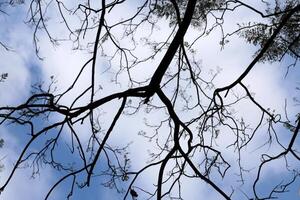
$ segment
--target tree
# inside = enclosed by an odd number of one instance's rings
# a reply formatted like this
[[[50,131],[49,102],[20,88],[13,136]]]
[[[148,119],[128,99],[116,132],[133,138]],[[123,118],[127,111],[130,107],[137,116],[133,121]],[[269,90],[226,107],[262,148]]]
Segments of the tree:
[[[31,0],[29,4],[29,17],[26,22],[33,28],[33,36],[37,56],[42,59],[39,43],[39,37],[47,36],[53,45],[59,45],[66,40],[72,42],[74,51],[90,52],[90,58],[86,61],[70,86],[64,91],[58,91],[55,77],[51,75],[49,84],[38,83],[34,85],[31,96],[20,106],[4,106],[0,108],[1,125],[20,126],[27,129],[27,140],[1,189],[4,193],[17,170],[29,164],[33,167],[33,175],[39,172],[41,166],[47,165],[61,172],[61,176],[45,195],[45,199],[50,198],[55,189],[65,182],[71,179],[70,190],[66,197],[71,198],[74,190],[91,186],[93,178],[101,176],[103,185],[117,190],[123,199],[137,198],[148,199],[179,199],[184,198],[181,191],[185,189],[183,182],[187,179],[198,184],[204,183],[222,199],[272,199],[285,192],[296,182],[299,175],[299,146],[297,142],[300,125],[299,115],[285,109],[282,113],[275,111],[258,101],[244,81],[259,62],[282,62],[283,58],[294,59],[293,66],[297,66],[299,55],[299,22],[300,6],[297,0],[267,2],[258,0],[258,8],[245,1],[232,0],[178,1],[145,0],[135,2],[137,8],[117,22],[114,17],[127,2],[122,0],[94,2],[88,0],[78,4],[72,2]],[[231,83],[219,86],[213,83],[220,70],[205,73],[206,68],[197,58],[198,54],[197,42],[218,30],[221,32],[220,48],[225,48],[230,41],[242,37],[248,42],[259,47],[249,64]],[[142,115],[146,117],[145,126],[140,125],[139,134],[157,146],[148,154],[148,162],[138,169],[133,169],[131,161],[136,152],[130,152],[130,145],[120,143],[116,146],[109,143],[120,126],[120,121],[129,118],[135,120]],[[262,191],[266,184],[264,169],[278,161],[285,162],[289,177],[277,182],[273,187]],[[258,135],[262,132],[266,135],[259,150],[259,162],[255,169],[249,169],[245,164],[251,153],[246,149],[253,145],[257,145]],[[234,30],[228,31],[227,16],[232,12],[242,16],[242,12],[247,12],[255,15],[258,20],[233,26]],[[138,178],[150,169],[156,170],[156,181],[150,189],[139,182]],[[248,116],[238,111],[240,105],[252,107],[258,115],[255,123],[246,121]],[[62,24],[68,32],[67,37],[55,35],[55,30],[51,21],[57,16]],[[169,23],[168,37],[154,35],[160,23]],[[90,80],[83,90],[75,89],[85,78],[87,73]],[[109,66],[106,70],[100,70],[100,59]],[[234,174],[239,177],[229,182],[224,181]],[[151,34],[144,37],[143,32],[146,26]],[[262,147],[266,145],[276,150],[270,152]],[[105,76],[113,77],[107,82],[102,81]],[[139,53],[147,47],[147,55]],[[83,134],[88,135],[88,140],[83,140]],[[285,137],[281,135],[284,126]],[[197,37],[191,37],[192,33],[196,33]],[[78,127],[84,126],[85,132]],[[136,141],[143,142],[137,136]],[[69,140],[66,135],[71,135]]]
[[[4,82],[5,79],[7,79],[8,75],[7,73],[2,73],[0,77],[0,82]],[[1,137],[0,139],[0,148],[3,148],[4,144],[4,141]],[[4,165],[0,163],[0,172],[2,170],[4,166],[2,166]],[[2,160],[1,158],[0,161]]]
[[[4,142],[4,140],[2,139],[0,139],[0,148],[3,148]],[[4,165],[0,163],[0,172],[4,167]],[[1,160],[3,159],[2,157]]]
[[[8,73],[2,73],[0,77],[0,82],[4,82],[5,78],[6,80],[8,76]]]

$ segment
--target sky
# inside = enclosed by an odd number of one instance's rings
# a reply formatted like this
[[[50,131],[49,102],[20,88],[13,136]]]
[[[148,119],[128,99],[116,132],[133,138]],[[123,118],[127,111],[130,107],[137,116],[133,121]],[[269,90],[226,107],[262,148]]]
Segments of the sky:
[[[55,82],[53,87],[58,93],[67,89],[75,78],[82,66],[90,57],[90,52],[85,50],[74,50],[76,44],[68,41],[59,41],[59,45],[53,45],[44,32],[38,32],[39,36],[38,44],[40,60],[36,54],[33,39],[33,28],[24,23],[27,13],[28,5],[11,7],[7,9],[7,15],[0,15],[0,23],[4,25],[0,30],[0,41],[8,45],[14,50],[8,51],[0,48],[0,72],[8,72],[8,78],[0,86],[0,106],[17,105],[25,101],[30,96],[33,84],[44,81],[44,85],[49,84],[53,75]],[[286,100],[289,116],[292,120],[298,111],[292,98],[299,95],[295,89],[299,83],[299,67],[292,68],[285,78],[286,67],[291,63],[291,58],[286,58],[280,63],[259,63],[244,80],[244,84],[255,94],[255,99],[263,105],[279,113],[283,113]],[[220,30],[216,29],[212,33],[198,41],[194,46],[197,50],[195,58],[201,62],[203,77],[210,77],[211,73],[221,69],[219,74],[214,81],[215,87],[221,87],[230,83],[240,75],[253,58],[253,54],[257,51],[257,47],[245,43],[243,39],[234,36],[223,50],[219,46]],[[134,116],[122,116],[117,124],[109,141],[110,145],[123,146],[129,145],[131,164],[132,169],[140,169],[148,159],[148,150],[157,150],[153,143],[137,134],[141,130],[147,130],[144,121],[155,124],[165,117],[165,113],[161,111],[146,113],[143,108]],[[4,200],[28,199],[35,200],[43,199],[49,189],[62,174],[46,166],[41,167],[39,174],[32,178],[32,166],[23,169],[19,169],[9,186],[0,196]],[[5,144],[0,153],[0,158],[5,167],[0,173],[0,185],[5,180],[16,160],[18,154],[29,138],[26,134],[27,130],[23,127],[0,125],[0,138],[5,139]],[[115,75],[118,69],[118,60],[111,61],[112,67],[108,69],[108,61],[99,54],[96,72],[96,81],[103,89],[97,94],[97,98],[128,88],[128,84],[118,84],[128,82],[128,77],[125,72],[118,77],[118,83],[115,82]],[[135,53],[141,58],[146,58],[151,51],[150,47],[145,45],[148,39],[155,41],[165,41],[172,29],[166,21],[162,19],[156,23],[154,29],[144,25],[136,34],[137,46]],[[265,147],[257,149],[266,137],[266,124],[260,130],[254,141],[243,153],[246,158],[243,164],[250,169],[254,168],[260,161],[260,156],[263,151],[276,155],[279,149]],[[101,177],[96,177],[91,187],[75,190],[72,199],[122,199],[115,191],[100,185]],[[188,179],[182,179],[183,196],[191,200],[204,198],[208,200],[221,198],[209,187],[201,181],[192,181]],[[282,179],[289,180],[290,173],[286,171],[282,160],[263,169],[264,181],[259,191],[263,194],[269,188]],[[57,19],[57,12],[50,6],[47,12],[49,18],[48,27],[54,37],[69,38],[61,19]],[[111,24],[133,13],[140,1],[130,1],[109,13],[107,17],[107,23]],[[159,63],[164,51],[158,54],[156,58],[132,70],[135,80],[143,80],[154,72],[155,68]],[[237,13],[229,14],[226,19],[224,27],[229,31],[235,28],[237,22],[255,20],[258,16],[241,8]],[[246,102],[240,102],[236,107],[238,116],[242,116],[244,120],[250,123],[257,123],[259,113],[258,109]],[[122,101],[112,101],[96,112],[103,114],[99,119],[103,128],[106,130]],[[89,84],[89,71],[85,70],[73,90],[60,101],[64,104],[69,105],[77,94],[83,91]],[[152,189],[157,177],[157,168],[153,168],[139,178],[138,182],[143,188]],[[279,199],[287,200],[292,199],[300,199],[300,183],[299,178],[290,188],[288,193],[280,195]],[[52,194],[50,199],[65,199],[71,183],[68,179]],[[88,142],[89,136],[86,132],[89,128],[87,122],[75,127],[80,133],[80,140]],[[248,175],[244,185],[234,184],[239,189],[250,192],[255,170]],[[227,192],[231,191],[227,185],[235,180],[234,170],[223,180],[216,178],[217,183],[225,187]],[[132,47],[132,42],[127,38],[122,38],[123,33],[119,28],[111,30],[120,40],[121,45]],[[190,28],[185,39],[189,42],[199,35],[199,29]],[[218,140],[218,148],[222,149],[231,141],[232,137],[225,136]],[[286,143],[290,133],[284,128],[277,126],[282,141]],[[82,42],[87,45],[95,36],[95,31],[91,31]],[[236,160],[236,155],[224,149],[224,155],[231,161]],[[85,96],[78,101],[77,105],[85,105],[90,97]],[[103,46],[108,54],[115,48],[109,43]],[[71,25],[75,27],[80,17],[68,19]],[[63,131],[63,141],[70,142],[68,131]],[[59,159],[74,159],[68,154],[60,154]],[[189,113],[178,113],[183,119],[191,117]],[[291,164],[299,171],[298,163],[291,158]],[[51,117],[50,122],[59,120],[60,116],[55,115]],[[33,146],[33,150],[37,148],[45,141],[41,140]],[[42,121],[36,121],[39,128],[47,123]],[[245,198],[242,193],[237,193],[235,198]],[[160,141],[164,141],[165,137],[161,134]],[[67,5],[72,5],[72,1],[66,1]],[[168,131],[168,127],[163,127],[163,131]],[[298,138],[296,144],[298,148],[300,143]],[[236,91],[241,92],[237,87]]]

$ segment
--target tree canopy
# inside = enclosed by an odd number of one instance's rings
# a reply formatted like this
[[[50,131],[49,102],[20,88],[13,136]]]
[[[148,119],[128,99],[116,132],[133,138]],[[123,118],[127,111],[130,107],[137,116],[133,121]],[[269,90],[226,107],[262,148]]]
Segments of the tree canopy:
[[[3,19],[23,17],[32,37],[32,46],[24,48],[27,39],[22,39],[16,44],[6,37],[0,38],[1,51],[14,57],[21,55],[26,69],[32,74],[31,88],[23,95],[22,103],[6,102],[0,108],[0,137],[9,143],[12,137],[17,138],[20,144],[12,155],[4,155],[5,173],[1,178],[0,195],[5,195],[20,172],[30,169],[32,178],[40,174],[40,179],[46,177],[45,168],[50,170],[55,180],[49,184],[43,199],[57,199],[56,194],[63,193],[61,198],[80,199],[80,192],[95,185],[110,189],[115,199],[196,199],[211,195],[206,199],[271,199],[285,197],[299,182],[300,143],[298,135],[300,127],[298,78],[288,78],[299,71],[300,41],[300,5],[298,0],[273,1],[207,0],[144,0],[140,1],[110,0],[93,1],[89,0],[73,1],[45,0],[11,1],[0,3],[0,13]],[[261,91],[271,90],[266,82],[276,75],[280,64],[280,83],[275,84],[276,91],[268,91],[271,97]],[[14,72],[1,71],[0,83],[3,79],[9,88],[9,79]],[[255,72],[259,68],[272,71],[260,77]],[[34,51],[36,61],[30,60],[23,54]],[[98,197],[92,192],[85,196],[93,200]],[[1,140],[0,145],[4,150],[10,147]],[[1,89],[1,94],[9,93],[11,89]],[[289,88],[280,94],[280,86]],[[8,156],[13,163],[5,162]],[[256,83],[258,90],[252,91]],[[241,52],[247,52],[242,59]],[[274,171],[279,176],[271,176]],[[55,75],[56,70],[63,73]],[[70,58],[65,52],[70,51]]]

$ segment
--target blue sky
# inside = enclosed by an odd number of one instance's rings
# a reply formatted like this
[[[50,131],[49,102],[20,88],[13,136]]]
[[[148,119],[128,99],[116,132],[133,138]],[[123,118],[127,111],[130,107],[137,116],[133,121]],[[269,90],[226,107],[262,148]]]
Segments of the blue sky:
[[[6,51],[0,48],[0,73],[5,71],[9,74],[8,79],[0,85],[0,105],[16,105],[25,101],[30,94],[31,86],[37,81],[44,81],[46,86],[51,76],[55,77],[57,89],[60,92],[68,88],[70,84],[90,54],[86,51],[78,51],[72,50],[73,44],[69,42],[61,42],[59,46],[53,46],[44,33],[40,33],[39,39],[40,55],[45,59],[41,60],[36,57],[32,37],[32,29],[23,22],[26,16],[26,6],[17,6],[7,10],[9,16],[0,16],[0,23],[4,25],[0,30],[0,40],[12,47],[15,51]],[[299,94],[295,89],[299,81],[299,68],[292,68],[285,79],[286,66],[292,61],[288,58],[281,63],[259,63],[245,80],[245,85],[249,85],[250,90],[255,93],[256,100],[279,113],[283,113],[285,99],[288,103],[289,117],[293,120],[300,107],[294,107],[293,97]],[[204,76],[209,76],[210,70],[223,69],[215,80],[216,86],[223,86],[233,81],[245,68],[252,58],[257,48],[246,43],[241,39],[234,37],[222,52],[218,43],[220,31],[215,31],[196,44],[198,50],[197,59],[202,61]],[[163,112],[145,114],[142,109],[135,117],[123,116],[115,128],[112,137],[109,141],[110,144],[124,146],[131,142],[130,148],[129,146],[132,169],[139,169],[148,160],[147,153],[149,149],[155,149],[154,145],[137,134],[141,129],[147,130],[144,124],[145,118],[155,124],[165,116]],[[41,168],[40,175],[30,179],[32,168],[20,169],[6,190],[1,194],[0,199],[10,200],[21,199],[29,199],[36,200],[43,199],[49,189],[62,174],[46,166]],[[1,150],[0,157],[5,165],[5,169],[0,174],[1,185],[9,173],[22,147],[29,138],[26,134],[28,130],[21,126],[8,126],[0,125],[0,138],[4,138],[5,146]],[[92,186],[81,190],[75,189],[72,199],[122,199],[114,190],[102,187],[100,177],[92,181]],[[97,67],[98,81],[106,90],[99,94],[99,97],[114,91],[122,91],[127,85],[113,84],[114,74],[118,68],[113,66],[107,73],[108,62],[103,58],[99,58]],[[183,180],[183,195],[191,200],[202,198],[209,200],[221,198],[206,185],[198,181]],[[256,142],[248,146],[247,151],[243,152],[246,158],[244,162],[245,166],[252,169],[260,160],[260,153],[265,152],[276,154],[277,147],[256,149],[264,138],[267,126],[263,126],[259,131]],[[282,163],[276,163],[265,169],[263,185],[259,191],[263,193],[277,181],[284,179],[289,180],[291,174],[282,167]],[[104,106],[99,112],[104,113],[104,117],[100,117],[101,124],[106,130],[109,124],[121,102],[114,101]],[[247,103],[237,104],[238,113],[251,124],[256,122],[259,111]],[[137,79],[142,79],[150,75],[158,64],[163,53],[161,53],[152,61],[147,63],[133,72]],[[69,104],[75,95],[82,91],[89,83],[89,73],[84,73],[79,83],[69,95],[62,99],[62,103]],[[153,40],[164,41],[171,29],[164,20],[158,22],[153,34]],[[157,172],[153,169],[143,175],[138,180],[138,184],[146,188],[153,189]],[[284,200],[299,199],[300,182],[299,178],[290,188],[288,193],[283,194],[278,197]],[[71,181],[67,179],[53,194],[50,199],[65,199]],[[108,23],[123,17],[125,13],[129,15],[135,5],[131,3],[109,14],[114,19]],[[53,35],[67,35],[63,28],[56,23],[60,20],[50,20],[49,25]],[[235,181],[235,170],[223,180],[216,178],[218,184],[223,185],[227,192],[231,191],[227,184]],[[248,181],[242,186],[235,184],[236,188],[240,188],[247,193],[251,195],[251,186],[255,169],[247,177]],[[87,124],[83,124],[75,128],[82,133],[80,136],[82,140],[87,142],[89,128]],[[142,38],[136,51],[139,56],[146,57],[151,49],[143,45]],[[244,11],[239,20],[257,19],[257,15]],[[229,15],[226,27],[230,30],[235,23],[236,15]],[[187,42],[199,34],[197,29],[190,29],[186,37]],[[283,140],[290,137],[291,133],[281,127],[277,127]],[[66,161],[74,159],[77,166],[80,162],[68,154],[59,154],[59,159]],[[145,27],[138,33],[140,38],[148,36],[151,31],[149,27]],[[65,130],[62,137],[62,144],[70,141],[69,132]],[[229,160],[236,160],[235,155],[229,151],[224,153]],[[299,171],[299,167],[297,161],[290,157],[290,163]],[[218,141],[221,149],[230,137]],[[38,119],[35,123],[40,127],[48,122]],[[60,119],[58,115],[53,115],[49,122],[54,122]],[[120,83],[128,80],[126,74],[119,77]],[[89,100],[83,97],[77,105],[83,105]],[[38,149],[42,143],[38,142],[32,146],[32,150]],[[130,39],[123,39],[120,43],[126,45]],[[111,43],[104,46],[108,50],[113,49]],[[241,192],[237,192],[236,198],[244,198]],[[94,38],[93,34],[87,36],[86,42]],[[114,33],[121,36],[122,32],[117,28]],[[179,113],[184,118],[188,118],[189,114]],[[103,167],[100,163],[96,170],[101,171]],[[299,149],[300,142],[298,137],[296,144]],[[49,16],[56,16],[50,10]],[[76,24],[76,20],[70,23]],[[114,60],[111,64],[117,64]],[[161,136],[162,142],[165,136]]]

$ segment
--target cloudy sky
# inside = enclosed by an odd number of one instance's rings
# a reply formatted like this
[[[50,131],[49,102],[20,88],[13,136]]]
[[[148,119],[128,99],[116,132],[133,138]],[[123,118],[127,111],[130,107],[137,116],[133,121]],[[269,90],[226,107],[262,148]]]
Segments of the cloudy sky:
[[[10,52],[0,47],[0,73],[9,73],[6,81],[0,84],[0,106],[17,105],[23,102],[30,96],[33,83],[42,82],[49,85],[52,75],[56,81],[55,86],[58,93],[67,89],[73,81],[81,68],[91,55],[88,50],[74,50],[75,43],[63,41],[54,46],[44,32],[39,32],[38,46],[40,59],[36,55],[33,39],[33,28],[25,23],[29,5],[6,7],[7,14],[0,15],[0,41],[12,48]],[[289,57],[279,63],[258,63],[246,78],[244,82],[255,95],[255,99],[264,106],[276,111],[276,113],[284,113],[285,103],[286,101],[289,118],[293,119],[298,111],[292,98],[298,95],[295,89],[299,83],[299,69],[293,67],[285,78],[287,67],[292,61]],[[257,48],[244,42],[241,38],[233,37],[222,51],[219,44],[220,30],[216,29],[209,35],[204,37],[194,45],[197,60],[202,62],[204,76],[209,76],[210,72],[220,70],[220,74],[214,79],[215,87],[222,87],[234,81],[243,71],[251,61]],[[134,117],[121,117],[110,140],[110,144],[124,146],[131,142],[130,149],[133,169],[140,169],[147,159],[148,149],[156,148],[144,138],[136,134],[145,127],[145,119],[157,123],[162,117],[160,112],[148,114],[140,112]],[[39,175],[32,177],[32,167],[18,170],[16,174],[4,192],[0,195],[0,199],[8,200],[25,199],[38,200],[44,198],[47,192],[61,174],[46,166],[42,167]],[[12,169],[17,157],[25,143],[29,138],[22,127],[0,125],[0,138],[5,139],[5,144],[0,153],[0,158],[5,167],[0,174],[0,181],[2,185]],[[115,74],[118,69],[116,60],[112,60],[112,67],[108,69],[108,61],[99,55],[97,62],[97,82],[104,90],[100,92],[99,97],[128,88],[127,84],[114,83]],[[164,19],[160,21],[159,20],[153,30],[150,26],[143,26],[136,34],[138,44],[135,53],[141,58],[146,58],[151,50],[150,46],[144,46],[145,38],[151,36],[151,41],[165,41],[172,29]],[[243,152],[246,158],[242,163],[250,169],[254,168],[260,161],[260,156],[263,151],[275,155],[278,149],[265,147],[257,150],[265,136],[267,125],[260,129],[257,137],[253,143],[247,147],[247,151]],[[75,191],[72,199],[117,199],[121,197],[115,191],[104,187],[98,182],[102,178],[95,178],[91,187]],[[199,181],[192,181],[188,179],[183,179],[183,196],[187,199],[195,200],[204,197],[208,200],[221,198],[211,188]],[[267,167],[264,174],[264,182],[259,191],[263,192],[274,185],[272,181],[289,180],[290,176],[282,161]],[[237,22],[245,22],[258,19],[257,15],[242,8],[237,12],[228,15],[224,25],[225,31],[229,32],[235,28]],[[131,1],[115,9],[107,15],[107,23],[111,24],[134,13],[140,1]],[[50,5],[47,15],[51,19],[48,23],[48,27],[54,37],[68,38],[68,34],[60,19],[56,19],[57,13]],[[132,71],[135,80],[143,80],[153,73],[163,55],[163,50],[157,57]],[[250,124],[258,123],[259,110],[248,103],[239,103],[236,108],[239,114]],[[75,88],[60,101],[68,106],[72,101],[75,95],[85,90],[89,83],[90,76],[87,70],[81,76]],[[102,108],[101,112],[105,113],[101,123],[105,130],[111,121],[120,105],[121,101],[113,101]],[[144,187],[151,190],[156,182],[157,168],[153,168],[139,178],[138,183]],[[288,193],[280,195],[280,199],[299,199],[300,182],[298,179],[290,188]],[[72,181],[67,180],[53,194],[50,199],[65,199]],[[254,179],[255,169],[247,177],[247,182],[242,186],[236,183],[237,191],[241,188],[248,193],[251,189],[251,183]],[[224,180],[218,179],[218,183],[229,193],[231,188],[226,188],[227,183],[236,180],[234,170]],[[191,41],[199,35],[200,30],[190,28],[186,36],[186,41]],[[281,132],[280,137],[284,144],[290,136],[290,132],[278,126],[277,130]],[[87,43],[95,38],[95,31],[91,31],[82,42]],[[118,77],[118,82],[126,83],[128,79],[125,72]],[[88,131],[88,124],[83,124],[75,128],[80,132]],[[111,30],[118,38],[122,38],[123,32],[119,28]],[[121,39],[119,44],[131,47],[130,39]],[[104,51],[107,55],[113,49],[112,44],[106,44]],[[229,160],[236,160],[235,154],[223,152]],[[78,105],[84,105],[90,98],[86,96],[79,100]],[[219,143],[221,149],[231,138],[223,138]],[[78,19],[68,18],[70,24],[75,26]],[[82,140],[88,142],[89,135],[80,134]],[[297,163],[291,159],[291,165],[297,169]],[[66,142],[70,140],[66,133],[63,138]],[[245,198],[241,192],[235,197]],[[187,114],[181,114],[184,118],[190,116]],[[299,138],[295,145],[300,146]],[[72,0],[65,3],[71,5]],[[55,121],[56,116],[49,120]],[[32,148],[38,148],[38,144]],[[66,155],[60,155],[66,159]]]

